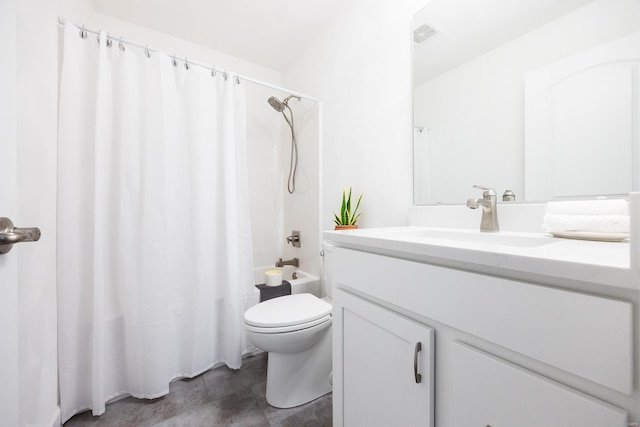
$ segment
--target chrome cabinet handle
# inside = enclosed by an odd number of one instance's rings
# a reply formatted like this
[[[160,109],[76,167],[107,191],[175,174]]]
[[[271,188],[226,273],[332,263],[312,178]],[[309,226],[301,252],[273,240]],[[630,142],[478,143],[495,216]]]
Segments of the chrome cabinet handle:
[[[414,355],[414,375],[416,384],[417,384],[421,383],[422,377],[422,376],[418,371],[418,355],[419,353],[422,349],[421,342],[417,342],[415,346]]]
[[[40,239],[41,233],[38,228],[22,228],[14,227],[13,222],[9,219],[1,216],[0,221],[0,254],[5,254],[11,250],[14,244],[24,242],[38,241]]]

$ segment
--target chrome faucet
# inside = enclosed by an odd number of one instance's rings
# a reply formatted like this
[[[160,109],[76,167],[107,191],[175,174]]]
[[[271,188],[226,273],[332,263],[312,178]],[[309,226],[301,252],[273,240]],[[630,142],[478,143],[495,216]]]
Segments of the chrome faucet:
[[[481,206],[482,208],[482,214],[480,230],[482,232],[499,232],[499,227],[497,215],[497,195],[494,189],[475,185],[473,187],[483,190],[482,199],[468,199],[467,204],[467,208],[475,209]]]
[[[297,267],[295,268],[299,268],[299,260],[298,258],[294,258],[290,260],[284,260],[281,258],[279,258],[275,265],[277,267],[282,267],[286,265],[291,265]]]

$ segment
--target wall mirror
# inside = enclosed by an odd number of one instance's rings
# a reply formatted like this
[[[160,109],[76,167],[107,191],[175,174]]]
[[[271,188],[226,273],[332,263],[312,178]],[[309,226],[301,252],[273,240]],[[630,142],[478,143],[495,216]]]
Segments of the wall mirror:
[[[432,0],[414,16],[413,94],[414,98],[414,204],[459,204],[476,195],[473,184],[495,187],[499,198],[505,190],[513,190],[517,201],[532,201],[605,195],[620,195],[639,190],[640,136],[640,2],[636,0]]]

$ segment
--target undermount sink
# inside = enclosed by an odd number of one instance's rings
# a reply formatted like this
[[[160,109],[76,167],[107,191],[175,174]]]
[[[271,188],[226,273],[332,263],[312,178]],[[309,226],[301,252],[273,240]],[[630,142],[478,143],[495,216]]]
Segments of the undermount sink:
[[[460,229],[433,229],[417,228],[394,231],[397,235],[422,239],[429,239],[442,240],[495,245],[525,247],[537,247],[558,241],[551,236],[544,234],[508,232],[481,232],[476,230]]]

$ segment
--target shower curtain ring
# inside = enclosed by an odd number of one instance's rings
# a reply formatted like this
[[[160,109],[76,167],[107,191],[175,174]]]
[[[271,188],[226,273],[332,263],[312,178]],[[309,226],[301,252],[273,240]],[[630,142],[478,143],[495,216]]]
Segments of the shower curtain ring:
[[[224,72],[223,75],[225,81],[226,81],[228,77],[228,73],[226,72]]]
[[[149,52],[148,45],[145,45],[145,47],[144,52],[146,57],[149,58],[151,57],[150,50]]]
[[[119,46],[120,50],[124,52],[125,50],[124,42],[123,41],[123,37],[120,37],[119,44]]]
[[[106,42],[107,47],[111,47],[112,45],[112,39],[110,37],[110,33],[108,32],[107,31]]]
[[[80,30],[79,34],[82,39],[86,39],[87,37],[87,32],[85,26],[86,25],[82,25],[82,29]]]
[[[178,64],[176,59],[175,52],[172,58],[172,63],[174,67],[178,65],[176,64]]]
[[[213,68],[212,68],[211,72],[211,76],[214,77],[216,76],[216,71],[215,67]]]
[[[238,76],[236,76],[236,84],[240,85],[238,84],[240,84],[240,80]]]
[[[189,67],[188,58],[185,57],[185,62],[184,66],[186,70],[189,70]]]

